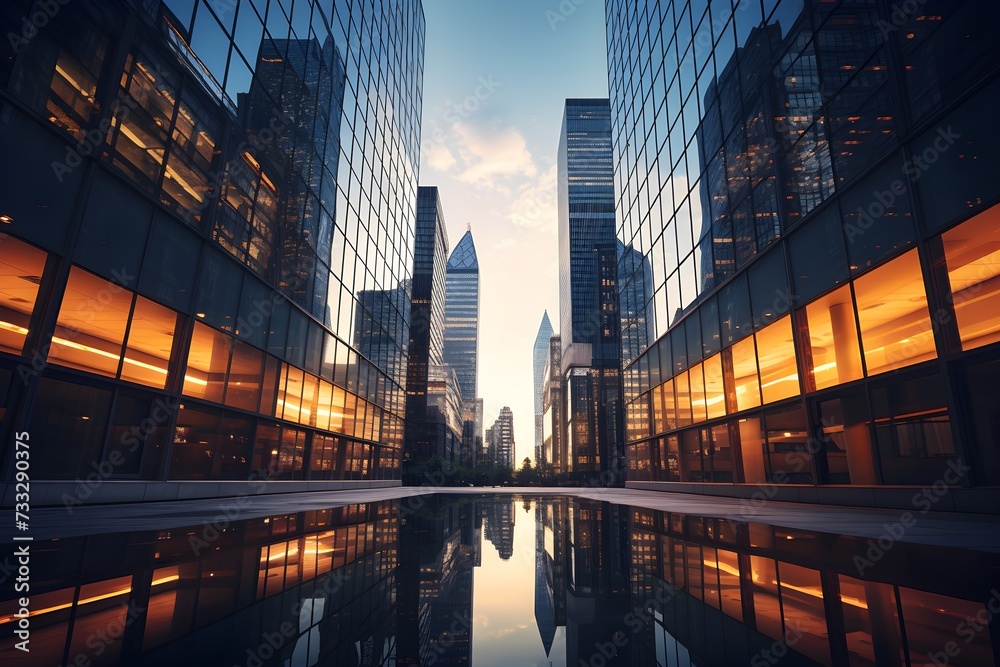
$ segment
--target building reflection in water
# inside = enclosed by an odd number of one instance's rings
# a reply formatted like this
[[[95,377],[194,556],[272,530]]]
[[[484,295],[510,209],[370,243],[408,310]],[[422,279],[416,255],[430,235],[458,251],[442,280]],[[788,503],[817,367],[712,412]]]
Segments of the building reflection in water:
[[[489,664],[497,648],[480,643],[479,663],[473,663],[477,642],[502,642],[484,622],[478,635],[474,594],[475,577],[521,577],[533,583],[534,606],[514,598],[487,602],[525,610],[521,627],[537,628],[539,651],[556,663],[554,644],[566,640],[566,665],[850,665],[997,664],[998,628],[990,609],[1000,609],[1000,554],[856,538],[628,507],[564,497],[536,498],[436,497],[351,506],[230,522],[225,525],[68,538],[33,544],[31,604],[31,664],[174,665],[183,662],[291,667]],[[515,501],[535,513],[534,552],[513,553]],[[0,602],[0,628],[13,629],[18,605],[10,599]],[[21,657],[7,631],[0,642],[0,663]],[[491,540],[501,556],[483,567],[483,538]]]

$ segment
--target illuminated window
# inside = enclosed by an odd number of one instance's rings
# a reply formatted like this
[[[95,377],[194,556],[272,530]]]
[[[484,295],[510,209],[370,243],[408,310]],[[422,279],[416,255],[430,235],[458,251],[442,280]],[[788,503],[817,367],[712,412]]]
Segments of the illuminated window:
[[[125,357],[121,372],[121,379],[160,389],[165,388],[176,323],[176,313],[168,309],[140,296],[136,300],[129,331]]]
[[[859,379],[863,376],[856,321],[850,287],[845,286],[807,305],[806,309],[814,388],[818,390]]]
[[[754,337],[749,337],[732,346],[733,370],[733,384],[736,393],[737,409],[741,411],[750,408],[756,407],[761,404],[760,391],[757,370],[757,365]]]
[[[855,285],[858,313],[868,374],[873,375],[936,358],[936,352],[922,274],[917,251],[913,250],[857,279]]]
[[[726,412],[726,406],[722,362],[722,354],[717,354],[704,362],[705,388],[705,398],[707,413],[709,419],[725,416]]]
[[[187,363],[183,394],[217,403],[222,403],[232,341],[228,336],[200,323],[195,323]]]
[[[763,329],[756,334],[762,396],[764,404],[798,395],[799,389],[795,350],[793,341],[790,315],[786,316]]]
[[[229,406],[251,411],[257,411],[260,398],[261,375],[264,353],[242,342],[236,341],[234,345],[230,369],[228,375],[225,404]]]
[[[684,372],[674,378],[676,393],[676,403],[677,421],[679,427],[690,425],[692,422],[692,412],[690,388],[690,381],[688,372]]]
[[[665,430],[669,431],[677,428],[677,416],[676,403],[674,391],[674,381],[671,380],[661,385],[664,408],[664,422]]]
[[[0,234],[0,350],[14,354],[21,354],[28,331],[30,318],[34,307],[46,259],[46,253],[9,236]]]
[[[73,267],[65,291],[49,353],[50,360],[66,366],[111,377],[117,375],[133,294],[120,286],[104,280],[77,267]]]
[[[942,236],[956,318],[963,348],[967,350],[989,344],[1000,340],[1000,256],[1000,206],[995,206],[946,233]]]
[[[707,419],[707,413],[703,367],[701,363],[689,370],[691,401],[693,412],[693,419],[695,423],[703,421]]]

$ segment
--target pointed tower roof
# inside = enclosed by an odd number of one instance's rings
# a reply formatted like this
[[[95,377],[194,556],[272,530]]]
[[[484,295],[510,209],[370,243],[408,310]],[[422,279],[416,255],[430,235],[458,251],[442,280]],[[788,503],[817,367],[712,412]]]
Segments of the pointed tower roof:
[[[447,268],[448,271],[457,270],[473,272],[478,270],[478,262],[475,247],[470,229],[465,234],[458,243],[454,249],[448,261]]]
[[[551,322],[548,315],[547,310],[545,310],[536,337],[536,346],[543,342],[547,349],[549,340],[554,332]]]

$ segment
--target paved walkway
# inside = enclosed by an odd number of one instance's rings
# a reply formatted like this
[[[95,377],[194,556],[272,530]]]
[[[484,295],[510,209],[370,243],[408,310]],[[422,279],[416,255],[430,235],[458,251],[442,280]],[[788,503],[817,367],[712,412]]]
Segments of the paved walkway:
[[[459,495],[553,495],[584,498],[650,509],[760,523],[809,531],[877,538],[887,533],[886,525],[901,521],[905,511],[802,504],[772,501],[756,505],[744,500],[687,494],[627,489],[555,488],[469,488],[396,487],[390,488],[308,493],[260,495],[241,499],[219,499],[76,507],[70,515],[65,508],[44,508],[33,510],[30,534],[37,540],[99,533],[165,529],[196,525],[215,519],[231,521],[315,509],[399,499],[415,508],[423,504],[415,497],[436,493]],[[1000,553],[1000,516],[926,512],[913,509],[915,524],[905,528],[903,540],[908,542],[973,549]],[[0,541],[10,542],[12,519],[0,527]]]

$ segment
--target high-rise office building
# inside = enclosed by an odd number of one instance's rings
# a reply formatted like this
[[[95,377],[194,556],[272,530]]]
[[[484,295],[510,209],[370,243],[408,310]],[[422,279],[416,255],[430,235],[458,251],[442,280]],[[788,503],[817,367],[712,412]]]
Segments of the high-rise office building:
[[[535,433],[535,464],[543,462],[542,453],[544,437],[543,414],[544,376],[545,368],[549,355],[549,341],[553,333],[552,325],[545,310],[533,347],[533,386]]]
[[[444,366],[446,271],[448,255],[448,238],[443,208],[438,187],[419,187],[418,191],[412,288],[406,394],[406,419],[403,466],[406,482],[418,482],[423,472],[421,465],[435,455],[451,463],[455,452],[453,442],[462,440],[462,398],[453,369]],[[433,398],[429,386],[430,376],[434,376]],[[457,421],[457,433],[453,432]]]
[[[467,465],[475,465],[481,445],[482,437],[481,407],[478,398],[478,357],[480,292],[479,267],[470,225],[467,231],[455,247],[448,261],[446,271],[447,295],[446,299],[444,357],[446,363],[456,370],[464,402],[465,422],[461,459]]]
[[[398,484],[404,408],[405,364],[397,349],[406,339],[413,225],[419,156],[424,20],[420,0],[402,0],[391,13],[351,3],[299,1],[289,19],[278,3],[153,1],[64,3],[37,33],[0,57],[1,143],[18,164],[0,179],[0,268],[0,391],[5,403],[2,427],[3,479],[14,476],[13,432],[30,432],[35,504],[161,499],[253,491],[268,483],[271,491],[305,489],[305,482]],[[31,3],[0,13],[2,34],[20,34]]]
[[[689,0],[643,4],[612,0],[606,3],[619,240],[649,260],[650,336],[623,339],[629,478],[631,485],[707,491],[750,497],[766,482],[776,498],[798,500],[804,484],[814,502],[869,503],[844,485],[871,487],[878,503],[892,502],[890,486],[939,484],[948,470],[949,507],[973,509],[972,493],[1000,482],[997,374],[1000,370],[1000,268],[995,259],[1000,239],[1000,183],[989,176],[1000,162],[1000,141],[988,122],[1000,96],[1000,44],[986,26],[998,24],[1000,7],[994,3],[934,0],[906,5],[880,0],[832,3],[815,0],[716,2]],[[644,307],[621,283],[622,313],[637,313]]]
[[[548,356],[543,372],[543,438],[541,462],[551,467],[556,475],[566,475],[572,471],[568,464],[563,427],[565,423],[564,412],[563,376],[561,370],[562,346],[560,336],[556,334],[549,339]]]
[[[564,376],[567,406],[565,433],[573,474],[580,479],[595,478],[604,471],[607,482],[617,481],[623,468],[621,392],[621,321],[619,312],[618,273],[620,246],[615,235],[615,200],[610,111],[608,99],[567,99],[565,109],[558,154],[559,176],[558,208],[559,220],[560,331],[563,348],[561,372]]]
[[[514,458],[515,454],[515,446],[513,426],[513,417],[511,409],[505,406],[500,411],[498,420],[495,426],[497,430],[495,435],[496,441],[496,461],[498,464],[512,469],[516,467]]]
[[[445,362],[456,370],[464,399],[469,401],[478,397],[478,357],[480,288],[478,259],[470,228],[455,247],[448,261],[446,271],[447,292],[446,303],[444,349]]]

